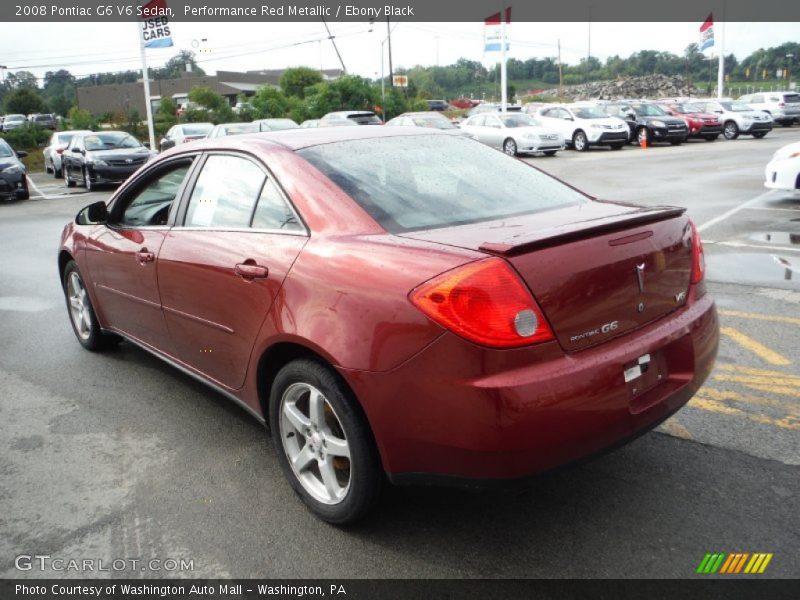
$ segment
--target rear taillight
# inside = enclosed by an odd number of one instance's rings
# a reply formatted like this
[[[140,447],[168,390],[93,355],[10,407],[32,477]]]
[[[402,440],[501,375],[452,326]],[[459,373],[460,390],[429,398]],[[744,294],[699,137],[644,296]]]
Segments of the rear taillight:
[[[64,148],[57,148],[56,151],[56,153],[60,155],[63,154],[64,150]]]
[[[692,259],[691,282],[693,284],[697,284],[703,280],[705,272],[705,267],[704,252],[700,236],[695,225],[691,219],[689,221],[691,227],[692,237]]]
[[[501,258],[489,258],[474,262],[444,273],[422,284],[409,294],[410,301],[431,319],[458,335],[481,345],[499,348],[509,348],[525,346],[554,339],[553,334],[534,298],[514,270]]]
[[[780,108],[784,108],[785,107],[785,103],[783,102],[779,102],[778,105]]]

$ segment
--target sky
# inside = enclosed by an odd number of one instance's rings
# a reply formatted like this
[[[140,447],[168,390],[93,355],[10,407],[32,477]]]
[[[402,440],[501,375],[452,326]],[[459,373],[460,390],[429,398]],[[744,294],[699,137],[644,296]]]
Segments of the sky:
[[[304,65],[321,68],[339,68],[340,63],[321,22],[285,23],[200,23],[172,22],[174,48],[147,50],[149,66],[161,66],[180,49],[194,50],[201,67],[210,75],[219,70],[238,71],[281,68]],[[41,23],[7,28],[0,40],[0,60],[10,70],[28,70],[41,78],[46,71],[63,68],[78,76],[94,73],[140,68],[137,23],[122,23]],[[575,64],[589,53],[602,61],[613,55],[627,56],[644,48],[681,54],[687,45],[698,40],[700,23],[519,23],[510,25],[511,57],[523,60],[557,55],[556,45],[560,39],[564,63]],[[490,60],[483,55],[483,23],[432,23],[392,22],[392,58],[395,67],[450,64],[462,57],[490,64]],[[376,23],[372,32],[368,23],[330,22],[330,27],[348,72],[371,78],[381,75],[381,48],[384,52],[384,69],[388,75],[388,50],[385,21]],[[725,28],[725,54],[734,53],[740,60],[758,48],[778,45],[787,41],[800,41],[800,23],[726,23]]]

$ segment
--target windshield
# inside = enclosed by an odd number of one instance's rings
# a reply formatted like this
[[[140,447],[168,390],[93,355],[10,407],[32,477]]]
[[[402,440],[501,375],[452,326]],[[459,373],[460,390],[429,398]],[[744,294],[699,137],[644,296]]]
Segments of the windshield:
[[[665,116],[666,112],[658,106],[653,104],[634,104],[633,107],[636,112],[639,116]]]
[[[253,123],[240,123],[238,124],[229,124],[220,126],[218,134],[218,137],[237,135],[249,133],[255,133],[260,131],[259,126]]]
[[[685,104],[678,104],[673,107],[681,114],[700,113],[704,111],[703,107],[699,105],[693,104],[683,103]]]
[[[493,220],[586,202],[585,196],[525,163],[511,158],[485,145],[474,143],[459,136],[427,135],[379,138],[331,143],[303,149],[297,152],[333,181],[389,232],[396,233]]]
[[[457,128],[446,118],[440,115],[427,115],[423,116],[417,116],[411,117],[412,122],[419,127],[426,127],[444,130]]]
[[[189,136],[202,135],[206,135],[212,130],[213,126],[209,124],[194,124],[190,125],[183,125],[183,131],[184,135]]]
[[[12,149],[5,140],[0,139],[0,157],[5,158],[11,157],[15,155],[14,151]]]
[[[88,151],[106,150],[124,148],[136,148],[141,147],[141,143],[129,134],[122,132],[113,132],[107,133],[93,134],[84,138],[85,148]]]
[[[740,102],[720,102],[723,108],[730,111],[737,112],[744,112],[754,110],[749,106]]]
[[[25,121],[25,119],[24,115],[9,115],[5,117],[5,121],[7,122],[12,121]]]
[[[575,116],[579,118],[586,119],[607,118],[608,116],[600,107],[594,106],[589,107],[575,107],[571,109]]]
[[[505,127],[509,128],[526,127],[534,125],[533,119],[526,114],[514,114],[510,115],[506,114],[499,117]]]
[[[298,128],[297,123],[290,119],[269,119],[262,122],[272,130],[284,130]]]

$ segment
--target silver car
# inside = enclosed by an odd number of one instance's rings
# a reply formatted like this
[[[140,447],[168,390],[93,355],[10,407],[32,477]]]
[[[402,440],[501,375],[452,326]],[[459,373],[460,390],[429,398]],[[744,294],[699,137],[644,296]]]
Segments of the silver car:
[[[19,114],[9,114],[4,117],[1,129],[2,129],[2,132],[7,132],[17,128],[18,127],[24,126],[27,122],[25,115]]]
[[[461,128],[476,139],[490,146],[500,149],[507,154],[513,156],[541,152],[549,156],[555,155],[557,151],[564,149],[564,138],[558,131],[544,127],[539,121],[524,113],[501,114],[486,113],[474,115],[461,124]]]
[[[53,133],[47,145],[43,150],[43,160],[46,173],[52,173],[55,178],[62,178],[62,154],[69,144],[74,135],[91,133],[91,130],[72,130],[70,131],[64,131]]]
[[[773,121],[785,127],[791,126],[795,122],[800,122],[800,95],[796,92],[787,92],[777,91],[775,92],[762,92],[745,95],[740,97],[738,101],[746,104],[755,109],[768,113],[772,117]]]
[[[253,133],[257,133],[261,131],[257,123],[252,123],[232,122],[232,123],[217,124],[208,134],[207,139],[213,139],[223,137]]]
[[[252,123],[258,126],[260,131],[264,132],[271,131],[278,131],[291,129],[295,129],[300,127],[295,121],[289,118],[266,118],[264,119],[254,120]]]

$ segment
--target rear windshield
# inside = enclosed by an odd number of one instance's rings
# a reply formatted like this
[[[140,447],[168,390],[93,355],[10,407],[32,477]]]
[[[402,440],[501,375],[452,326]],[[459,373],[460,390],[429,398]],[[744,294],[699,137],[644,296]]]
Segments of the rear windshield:
[[[381,122],[379,118],[373,113],[360,113],[354,114],[347,115],[347,118],[355,121],[361,124],[380,124]]]
[[[211,130],[214,126],[207,124],[197,124],[193,125],[183,125],[183,129],[184,135],[190,136],[195,135],[207,135]]]
[[[785,94],[784,97],[784,101],[787,103],[800,103],[800,94]]]
[[[493,220],[586,202],[585,196],[521,161],[517,160],[477,142],[459,136],[419,135],[338,142],[302,149],[297,152],[326,175],[349,195],[387,231],[396,233]]]

